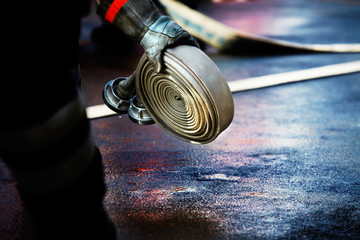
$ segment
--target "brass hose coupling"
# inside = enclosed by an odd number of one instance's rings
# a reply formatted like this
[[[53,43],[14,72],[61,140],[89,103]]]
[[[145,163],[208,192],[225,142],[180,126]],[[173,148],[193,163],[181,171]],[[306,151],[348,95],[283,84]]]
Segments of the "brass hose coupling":
[[[181,45],[174,48],[170,48],[165,51],[163,59],[164,63],[163,72],[157,73],[145,54],[141,59],[134,74],[130,77],[111,80],[105,87],[103,94],[104,101],[111,109],[121,113],[127,110],[132,121],[141,124],[157,123],[165,132],[176,138],[190,143],[203,144],[211,142],[231,124],[234,113],[234,105],[231,91],[223,75],[214,62],[198,48],[186,45]]]

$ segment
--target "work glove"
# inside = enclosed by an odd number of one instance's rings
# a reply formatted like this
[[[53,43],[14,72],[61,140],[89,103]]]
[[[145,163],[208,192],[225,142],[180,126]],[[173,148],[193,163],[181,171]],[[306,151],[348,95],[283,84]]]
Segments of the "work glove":
[[[199,47],[197,40],[190,35],[187,31],[182,28],[168,16],[162,16],[156,20],[156,22],[151,25],[140,42],[145,51],[150,62],[153,66],[155,71],[159,73],[162,69],[164,65],[163,56],[165,50],[170,47],[174,47],[178,45],[190,45],[194,46]]]

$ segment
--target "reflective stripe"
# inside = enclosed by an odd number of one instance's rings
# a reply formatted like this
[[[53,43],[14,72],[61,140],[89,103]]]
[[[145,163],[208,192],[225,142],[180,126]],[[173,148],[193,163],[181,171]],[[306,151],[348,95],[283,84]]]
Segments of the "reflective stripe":
[[[115,17],[118,12],[128,0],[114,0],[111,4],[107,12],[106,11],[105,19],[111,23],[114,21]]]
[[[87,171],[93,162],[94,160],[95,144],[90,136],[88,140],[79,148],[77,152],[67,159],[63,161],[57,165],[49,168],[45,170],[28,172],[30,171],[19,171],[14,168],[13,173],[17,180],[24,190],[30,193],[39,194],[44,194],[49,193],[58,189],[69,185],[75,181],[83,173]]]
[[[38,125],[28,129],[20,129],[14,132],[5,130],[0,132],[1,137],[0,140],[0,148],[6,152],[27,153],[38,151],[45,148],[68,134],[78,123],[84,115],[85,104],[83,99],[80,96],[65,106],[44,122]]]

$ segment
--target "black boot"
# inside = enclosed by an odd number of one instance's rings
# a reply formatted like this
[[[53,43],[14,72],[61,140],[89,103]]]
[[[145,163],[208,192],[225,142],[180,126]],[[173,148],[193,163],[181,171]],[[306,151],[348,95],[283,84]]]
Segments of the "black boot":
[[[28,212],[35,228],[34,239],[72,239],[76,240],[83,239],[102,239],[116,240],[116,231],[102,204],[103,197],[105,193],[105,187],[100,152],[97,150],[94,157],[96,158],[93,165],[75,182],[69,186],[60,190],[49,194],[37,195],[26,193],[19,185],[19,190],[25,206],[25,208]]]

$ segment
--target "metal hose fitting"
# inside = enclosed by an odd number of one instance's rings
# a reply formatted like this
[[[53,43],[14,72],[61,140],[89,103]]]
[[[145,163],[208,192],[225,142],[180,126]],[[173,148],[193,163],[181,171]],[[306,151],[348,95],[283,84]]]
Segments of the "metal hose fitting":
[[[132,98],[131,89],[135,90],[135,86],[131,86],[135,83],[133,76],[133,74],[130,78],[124,77],[120,77],[110,81],[105,85],[104,89],[102,94],[104,102],[110,109],[118,113],[123,113],[127,112],[130,105],[131,99]]]

